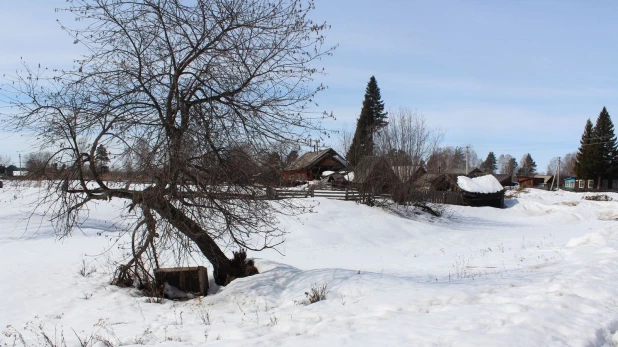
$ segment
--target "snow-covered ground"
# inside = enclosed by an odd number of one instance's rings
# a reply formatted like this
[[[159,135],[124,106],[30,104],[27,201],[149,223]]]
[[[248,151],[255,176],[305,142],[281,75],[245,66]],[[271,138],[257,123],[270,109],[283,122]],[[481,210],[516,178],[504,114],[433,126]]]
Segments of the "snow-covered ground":
[[[41,329],[58,341],[62,333],[69,347],[78,344],[77,337],[97,336],[113,345],[201,346],[206,343],[221,346],[462,346],[618,346],[618,201],[583,201],[581,194],[532,190],[508,201],[507,209],[451,207],[446,217],[438,219],[422,214],[383,210],[347,202],[317,198],[302,201],[314,204],[316,213],[281,220],[282,226],[289,232],[279,250],[251,254],[262,274],[236,280],[213,295],[184,302],[151,303],[137,291],[109,286],[109,267],[105,257],[114,255],[116,228],[122,225],[114,209],[115,201],[93,205],[88,222],[69,239],[57,242],[47,221],[38,222],[36,214],[26,230],[26,219],[37,196],[37,188],[20,189],[7,185],[0,192],[0,327],[9,326],[0,341],[11,346],[17,331],[34,346],[44,346],[40,333]],[[327,299],[307,306],[305,291],[327,285]],[[86,261],[88,276],[78,274]]]

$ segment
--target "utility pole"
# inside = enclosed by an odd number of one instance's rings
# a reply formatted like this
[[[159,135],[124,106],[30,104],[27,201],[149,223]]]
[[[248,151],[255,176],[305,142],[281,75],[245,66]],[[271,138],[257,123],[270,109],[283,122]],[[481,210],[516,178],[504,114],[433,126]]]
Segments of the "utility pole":
[[[558,191],[560,191],[560,157],[558,157]]]
[[[469,146],[466,146],[466,150],[465,165],[465,174],[468,175],[469,152]]]
[[[21,174],[22,167],[21,160],[21,153],[19,153],[19,164],[20,176]]]

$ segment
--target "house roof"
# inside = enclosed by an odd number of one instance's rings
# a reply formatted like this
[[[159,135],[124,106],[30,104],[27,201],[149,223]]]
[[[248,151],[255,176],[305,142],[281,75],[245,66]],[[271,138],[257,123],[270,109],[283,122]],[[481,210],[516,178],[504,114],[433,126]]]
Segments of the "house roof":
[[[345,167],[348,165],[347,161],[331,148],[326,149],[315,152],[309,152],[305,153],[298,158],[293,162],[285,169],[288,171],[293,171],[308,168],[316,164],[326,157],[330,154],[334,157],[333,158],[339,162]]]
[[[503,186],[500,183],[492,174],[488,175],[480,176],[471,178],[464,176],[457,176],[457,185],[463,190],[467,192],[475,193],[486,194],[496,193],[504,190]]]
[[[511,185],[512,181],[512,176],[508,174],[492,174],[504,187],[505,183],[507,185]]]

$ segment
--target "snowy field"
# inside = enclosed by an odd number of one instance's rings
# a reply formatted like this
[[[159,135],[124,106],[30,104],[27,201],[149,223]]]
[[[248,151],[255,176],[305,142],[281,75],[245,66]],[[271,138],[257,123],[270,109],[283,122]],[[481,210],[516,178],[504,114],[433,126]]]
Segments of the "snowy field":
[[[0,192],[0,326],[6,333],[0,336],[0,345],[11,345],[18,331],[31,346],[45,346],[41,329],[56,343],[64,337],[67,346],[79,345],[78,338],[98,337],[97,346],[111,345],[212,346],[609,346],[618,346],[618,194],[609,194],[615,201],[582,201],[582,194],[533,190],[507,202],[507,209],[452,207],[444,218],[436,219],[423,214],[403,213],[321,198],[302,200],[316,205],[314,213],[281,220],[282,226],[289,232],[279,250],[251,253],[261,274],[237,280],[206,297],[182,302],[166,300],[162,303],[151,303],[137,291],[110,286],[108,258],[114,255],[115,227],[121,225],[111,204],[92,205],[89,221],[72,238],[57,242],[48,223],[35,216],[27,227],[26,220],[38,195],[37,188],[17,189],[6,185]],[[305,291],[327,284],[327,299],[307,306]],[[79,274],[85,260],[88,277]]]

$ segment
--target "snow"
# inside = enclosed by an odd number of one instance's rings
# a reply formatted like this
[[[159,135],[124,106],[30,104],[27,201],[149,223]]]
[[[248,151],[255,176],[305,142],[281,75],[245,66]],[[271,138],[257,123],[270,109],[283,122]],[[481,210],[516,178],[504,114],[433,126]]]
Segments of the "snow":
[[[497,179],[492,175],[487,175],[471,178],[464,176],[457,176],[457,185],[462,189],[468,192],[477,193],[495,193],[500,191],[504,189]]]
[[[507,209],[450,207],[443,218],[434,218],[417,211],[375,209],[356,203],[319,198],[298,200],[315,211],[296,218],[282,217],[279,222],[289,233],[278,251],[250,252],[261,274],[236,280],[225,288],[212,287],[210,296],[190,300],[153,303],[136,290],[109,286],[109,273],[113,268],[108,261],[118,250],[116,239],[123,222],[113,208],[123,205],[121,201],[101,202],[91,205],[90,218],[71,238],[57,242],[47,221],[34,219],[26,230],[26,220],[39,193],[37,188],[17,189],[8,182],[0,192],[0,219],[5,227],[0,230],[0,294],[0,327],[11,325],[0,338],[0,345],[13,343],[9,332],[21,332],[28,341],[35,341],[39,323],[49,335],[62,330],[69,346],[78,345],[77,338],[97,334],[117,345],[201,346],[209,342],[221,346],[496,346],[618,346],[618,246],[618,193],[608,193],[615,201],[587,201],[579,193],[530,190],[506,200]],[[308,305],[305,291],[327,284],[326,300]],[[79,275],[83,258],[89,271],[87,276]]]
[[[324,177],[330,176],[331,175],[335,173],[334,171],[326,171],[322,172],[321,176]]]

